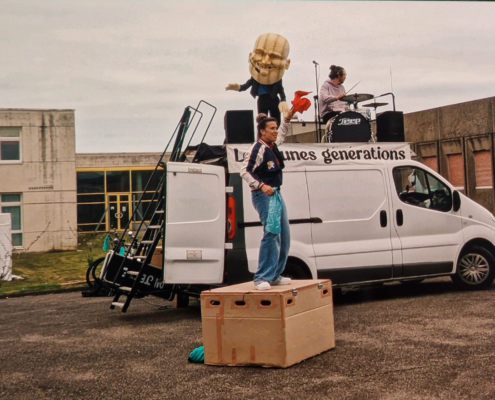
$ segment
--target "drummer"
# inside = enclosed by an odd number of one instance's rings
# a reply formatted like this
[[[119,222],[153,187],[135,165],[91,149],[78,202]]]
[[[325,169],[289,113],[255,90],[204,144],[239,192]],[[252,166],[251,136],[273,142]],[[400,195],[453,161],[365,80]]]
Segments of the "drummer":
[[[341,112],[348,110],[348,106],[347,102],[341,101],[341,98],[346,95],[345,89],[342,84],[346,81],[346,72],[344,68],[340,66],[331,65],[329,77],[323,84],[320,90],[319,105],[320,115],[325,125],[328,121],[328,120]]]

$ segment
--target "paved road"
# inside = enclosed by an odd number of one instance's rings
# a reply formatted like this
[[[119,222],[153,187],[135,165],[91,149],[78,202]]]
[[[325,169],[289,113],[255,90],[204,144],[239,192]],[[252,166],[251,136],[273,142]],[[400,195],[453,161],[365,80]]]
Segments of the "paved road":
[[[335,304],[336,348],[287,369],[274,369],[208,366],[186,362],[189,352],[201,343],[201,322],[199,305],[195,303],[187,309],[165,309],[168,303],[159,299],[146,298],[159,306],[135,300],[126,314],[108,309],[110,298],[82,298],[79,293],[70,293],[25,297],[0,300],[0,400],[83,399],[129,400],[178,399],[257,399],[422,400],[442,399],[455,400],[495,399],[495,286],[484,292],[457,292],[447,278],[425,282],[413,289],[397,284],[347,294]]]

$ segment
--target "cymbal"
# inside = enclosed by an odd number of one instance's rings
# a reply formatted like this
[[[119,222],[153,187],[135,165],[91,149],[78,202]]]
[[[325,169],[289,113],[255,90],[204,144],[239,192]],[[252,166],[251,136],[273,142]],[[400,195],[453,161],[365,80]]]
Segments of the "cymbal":
[[[355,103],[368,100],[374,98],[374,96],[370,94],[363,94],[365,93],[360,94],[356,93],[357,94],[350,94],[342,97],[341,100],[350,103]]]
[[[380,103],[376,102],[378,103],[371,103],[363,105],[363,107],[374,107],[376,109],[378,107],[384,106],[390,104],[388,103]]]

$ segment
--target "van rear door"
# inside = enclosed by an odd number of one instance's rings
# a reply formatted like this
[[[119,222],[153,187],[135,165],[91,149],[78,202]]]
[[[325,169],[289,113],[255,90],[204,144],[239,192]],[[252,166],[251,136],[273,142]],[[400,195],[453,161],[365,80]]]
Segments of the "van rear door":
[[[166,184],[166,211],[165,242],[164,282],[168,284],[214,284],[223,282],[225,249],[226,204],[225,183],[225,171],[223,167],[200,164],[178,163],[166,163],[166,170],[167,175]]]

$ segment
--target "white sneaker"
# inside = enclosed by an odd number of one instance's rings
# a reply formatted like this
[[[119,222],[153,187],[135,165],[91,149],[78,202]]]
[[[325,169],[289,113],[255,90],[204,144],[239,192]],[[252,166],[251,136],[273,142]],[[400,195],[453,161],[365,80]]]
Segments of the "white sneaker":
[[[259,290],[267,290],[271,289],[271,285],[267,282],[266,281],[262,281],[262,282],[255,283],[255,288]]]
[[[291,278],[285,277],[280,277],[280,281],[276,284],[281,285],[289,285],[291,282]]]

